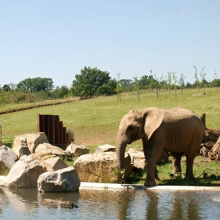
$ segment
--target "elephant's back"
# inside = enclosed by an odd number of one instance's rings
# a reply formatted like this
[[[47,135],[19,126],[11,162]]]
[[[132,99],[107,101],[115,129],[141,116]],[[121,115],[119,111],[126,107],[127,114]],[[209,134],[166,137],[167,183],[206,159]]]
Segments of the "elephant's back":
[[[167,117],[173,119],[180,120],[189,118],[193,118],[195,115],[192,111],[184,108],[178,107],[174,107],[176,108],[169,109],[165,111],[166,118]]]

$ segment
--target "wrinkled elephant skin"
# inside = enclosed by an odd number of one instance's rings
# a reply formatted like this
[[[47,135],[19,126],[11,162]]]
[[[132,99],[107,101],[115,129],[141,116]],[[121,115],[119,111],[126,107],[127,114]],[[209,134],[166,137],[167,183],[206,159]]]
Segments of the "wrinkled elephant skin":
[[[197,157],[204,135],[204,126],[202,122],[192,111],[182,108],[173,108],[168,110],[152,107],[130,112],[128,114],[124,115],[120,123],[116,141],[116,150],[119,169],[124,169],[124,155],[127,144],[129,144],[137,140],[142,139],[143,147],[147,165],[147,175],[145,185],[150,186],[156,185],[155,176],[156,164],[159,159],[163,149],[170,152],[173,159],[173,168],[174,172],[181,172],[180,160],[182,155],[185,154],[187,160],[186,169],[186,177],[193,178],[193,162],[196,155]]]

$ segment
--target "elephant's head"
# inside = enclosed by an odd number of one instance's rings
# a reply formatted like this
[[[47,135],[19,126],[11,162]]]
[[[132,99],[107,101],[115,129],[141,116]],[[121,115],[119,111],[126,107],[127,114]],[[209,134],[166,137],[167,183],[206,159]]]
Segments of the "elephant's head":
[[[148,138],[149,140],[155,130],[159,127],[163,119],[164,115],[163,111],[161,109],[155,108],[147,108],[137,111],[130,111],[128,114],[124,115],[120,123],[116,141],[116,150],[119,169],[124,169],[125,167],[124,157],[125,151],[127,144],[130,144],[135,141],[144,138]]]

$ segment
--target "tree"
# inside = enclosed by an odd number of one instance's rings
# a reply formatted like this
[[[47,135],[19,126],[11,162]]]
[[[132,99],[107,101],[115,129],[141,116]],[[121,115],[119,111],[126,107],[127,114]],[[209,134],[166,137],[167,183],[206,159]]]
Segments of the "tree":
[[[109,95],[110,91],[108,90],[111,88],[110,84],[114,82],[109,83],[110,78],[109,73],[106,71],[102,71],[96,68],[84,67],[85,68],[81,70],[81,74],[77,74],[75,77],[75,80],[73,80],[72,85],[72,89],[73,95],[79,96],[84,97],[82,96],[88,97],[96,95]],[[113,91],[110,92],[115,93],[115,87]]]
[[[163,78],[163,74],[159,80],[157,76],[155,75],[157,74],[154,74],[155,80],[155,84],[154,82],[156,90],[156,94],[157,98],[159,98],[161,85],[160,82],[161,82]]]
[[[56,87],[53,91],[53,94],[54,98],[64,98],[68,96],[70,92],[70,91],[67,86],[64,86],[64,85],[60,87]]]
[[[179,80],[179,84],[181,92],[181,96],[183,93],[183,89],[185,85],[184,78],[185,78],[183,73],[181,73],[180,76]]]
[[[120,81],[120,73],[118,73],[117,76],[117,80],[116,89],[117,97],[117,101],[121,101],[121,97],[120,94],[121,90]]]
[[[217,73],[215,68],[214,77],[214,78],[212,82],[211,81],[211,86],[217,87],[216,88],[216,92],[217,90],[217,89],[219,86],[218,80],[219,82],[220,80],[217,79]]]
[[[168,91],[169,89],[169,95],[171,95],[172,81],[172,72],[168,72],[167,79]]]
[[[198,93],[199,92],[199,88],[200,82],[198,76],[198,72],[196,67],[194,64],[195,73],[194,74],[195,82],[197,89]]]
[[[42,91],[47,92],[52,91],[53,87],[53,80],[50,78],[44,78],[39,77],[35,78],[28,78],[18,83],[17,86],[18,89],[24,92],[37,92]]]
[[[115,89],[117,86],[117,81],[115,79],[112,79],[108,80],[107,84],[99,87],[97,90],[97,93],[95,94],[100,95],[115,95],[116,93]]]
[[[127,92],[132,91],[133,87],[132,89],[133,85],[133,81],[130,79],[121,79],[119,82],[119,84],[121,88],[122,91]]]
[[[177,77],[175,72],[172,72],[172,76],[173,86],[175,91],[175,95],[176,95],[177,85]]]
[[[200,71],[200,73],[199,73],[202,80],[201,79],[201,84],[203,88],[204,94],[205,96],[206,90],[205,89],[207,82],[205,78],[206,74],[204,71],[205,67],[203,67]]]
[[[11,90],[10,89],[9,84],[8,86],[7,84],[3,86],[3,90],[7,92]]]
[[[140,101],[140,90],[139,92],[140,88],[140,79],[139,81],[137,76],[135,77],[134,78],[134,88],[136,92],[137,96],[137,100]]]

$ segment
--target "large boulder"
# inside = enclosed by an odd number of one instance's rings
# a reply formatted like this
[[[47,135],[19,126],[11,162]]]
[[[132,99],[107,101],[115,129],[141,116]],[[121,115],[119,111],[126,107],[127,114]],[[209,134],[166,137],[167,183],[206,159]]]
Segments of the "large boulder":
[[[44,144],[39,144],[36,149],[34,154],[31,155],[33,158],[40,161],[48,159],[52,157],[56,157],[57,156],[61,157],[65,157],[66,154],[65,153],[61,148],[54,146],[48,143],[42,143]]]
[[[96,153],[111,152],[116,152],[116,147],[111,145],[105,144],[106,145],[98,146],[95,152]]]
[[[10,172],[4,180],[2,184],[2,186],[5,186],[13,188],[30,188],[37,187],[37,180],[40,175],[46,171],[46,170],[40,163],[29,156],[22,156],[11,168]]]
[[[118,182],[119,178],[118,167],[116,153],[114,152],[104,152],[106,153],[102,153],[96,154],[97,153],[83,155],[78,158],[74,163],[74,167],[75,167],[78,173],[80,180],[86,182]],[[131,160],[130,155],[126,153],[125,156],[125,162],[126,166],[125,173],[125,179],[128,178],[131,172],[133,165],[131,164]]]
[[[210,151],[209,153],[209,157],[211,160],[220,161],[220,136],[217,141],[213,147]]]
[[[128,150],[128,153],[131,157],[131,163],[133,163],[133,168],[137,170],[145,170],[146,160],[145,162],[145,157],[143,151],[138,151],[135,149],[132,148]]]
[[[75,192],[79,191],[80,181],[76,169],[73,167],[69,167],[53,172],[46,172],[39,176],[37,183],[38,185],[38,191],[41,192]]]
[[[49,173],[50,172],[56,171],[60,169],[66,168],[68,167],[66,163],[62,160],[61,161],[60,157],[53,157],[55,158],[50,158],[42,162],[43,167],[45,167]]]
[[[48,143],[48,140],[46,134],[43,132],[36,132],[38,133],[33,133],[22,135],[16,136],[14,139],[13,149],[18,157],[20,158],[22,156],[20,152],[20,149],[25,146],[27,146],[30,152],[31,153],[35,153],[35,150],[39,144],[46,143]]]
[[[82,145],[77,145],[72,143],[68,146],[67,147],[65,151],[68,156],[77,157],[82,156],[80,155],[88,154],[89,152],[89,148],[86,147]]]
[[[12,165],[18,160],[17,156],[14,151],[9,148],[8,147],[3,145],[3,146],[0,147],[0,174],[4,174],[7,168],[10,169],[11,169]]]

